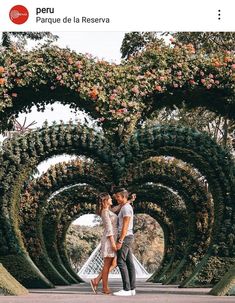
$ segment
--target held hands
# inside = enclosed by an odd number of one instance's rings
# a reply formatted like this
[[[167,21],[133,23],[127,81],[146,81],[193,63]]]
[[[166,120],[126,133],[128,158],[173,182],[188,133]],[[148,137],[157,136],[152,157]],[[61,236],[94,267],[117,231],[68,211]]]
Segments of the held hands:
[[[116,243],[112,243],[112,247],[113,251],[117,252],[115,251],[117,251],[117,247]]]
[[[122,243],[117,242],[116,245],[117,250],[120,250],[122,246]]]

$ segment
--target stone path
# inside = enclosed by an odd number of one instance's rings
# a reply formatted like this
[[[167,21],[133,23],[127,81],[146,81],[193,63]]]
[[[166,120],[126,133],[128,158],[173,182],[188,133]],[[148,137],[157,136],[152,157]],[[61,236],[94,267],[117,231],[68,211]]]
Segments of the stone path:
[[[142,281],[137,281],[137,295],[132,297],[122,297],[122,298],[111,295],[104,295],[100,293],[96,295],[92,293],[89,283],[78,284],[69,286],[61,286],[48,290],[41,290],[31,289],[29,295],[20,297],[0,296],[0,302],[3,303],[73,303],[93,303],[106,302],[110,303],[115,302],[119,303],[128,302],[137,302],[150,303],[154,302],[161,303],[207,303],[216,302],[220,303],[235,302],[235,296],[227,297],[221,297],[211,296],[207,294],[210,289],[200,288],[188,288],[186,289],[178,288],[174,285],[165,285],[149,283]],[[121,289],[121,281],[110,281],[110,288],[114,291]]]

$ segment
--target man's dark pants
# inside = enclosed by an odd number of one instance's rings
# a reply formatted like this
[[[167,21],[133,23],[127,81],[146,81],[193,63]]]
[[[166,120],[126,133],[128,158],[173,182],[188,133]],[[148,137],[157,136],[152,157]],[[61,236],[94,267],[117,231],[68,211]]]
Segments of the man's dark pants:
[[[134,241],[134,237],[133,235],[129,235],[124,238],[124,240],[121,249],[117,251],[117,264],[120,270],[122,278],[123,284],[123,289],[127,291],[132,290],[136,288],[136,275],[135,270],[132,253],[131,248]]]

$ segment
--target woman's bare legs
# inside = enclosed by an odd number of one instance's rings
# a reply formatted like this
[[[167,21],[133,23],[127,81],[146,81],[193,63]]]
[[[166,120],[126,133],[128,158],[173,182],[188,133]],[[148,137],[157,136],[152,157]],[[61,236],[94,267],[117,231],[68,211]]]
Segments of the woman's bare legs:
[[[117,257],[114,257],[110,268],[110,272],[115,268],[117,267]]]
[[[111,264],[112,266],[113,258],[111,257],[107,257],[105,258],[104,259],[104,265],[102,271],[102,276],[103,292],[105,293],[109,293],[108,282],[108,277],[110,270]]]
[[[95,278],[93,280],[94,285],[97,285],[97,288],[99,283],[102,279],[102,277],[103,269],[102,269],[98,276]],[[113,260],[109,270],[109,274],[117,265],[117,257],[116,257],[114,258],[113,259]]]

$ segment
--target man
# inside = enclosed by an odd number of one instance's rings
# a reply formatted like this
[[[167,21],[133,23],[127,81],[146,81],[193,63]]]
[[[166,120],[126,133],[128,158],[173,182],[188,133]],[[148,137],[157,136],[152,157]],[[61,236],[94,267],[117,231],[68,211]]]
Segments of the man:
[[[118,215],[118,240],[116,245],[117,249],[117,264],[120,270],[122,278],[123,285],[123,289],[117,292],[112,293],[117,296],[131,296],[136,294],[136,275],[135,270],[131,248],[134,240],[133,229],[133,210],[132,206],[128,203],[128,191],[123,188],[118,190],[115,194],[115,199],[117,200],[118,204],[122,206],[120,211]]]

